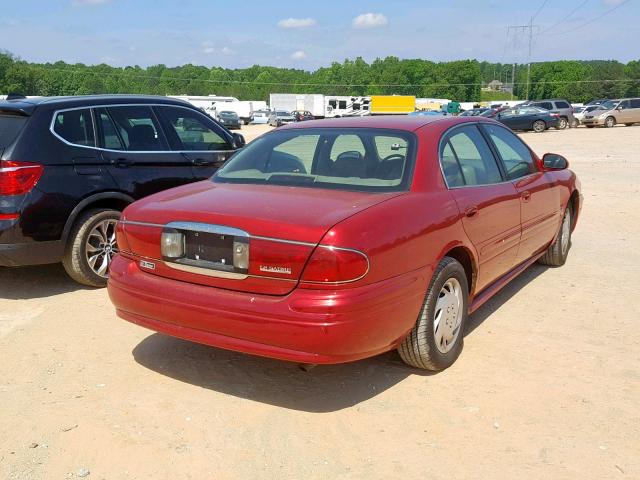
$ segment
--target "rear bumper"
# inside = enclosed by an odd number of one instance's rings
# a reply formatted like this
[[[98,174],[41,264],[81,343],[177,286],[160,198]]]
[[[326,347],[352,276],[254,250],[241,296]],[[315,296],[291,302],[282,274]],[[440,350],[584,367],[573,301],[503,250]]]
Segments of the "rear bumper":
[[[431,267],[427,267],[378,283],[361,287],[330,290],[311,290],[298,288],[286,296],[272,296],[233,291],[187,283],[160,277],[140,270],[137,261],[118,255],[111,264],[108,291],[117,313],[121,318],[156,331],[195,342],[241,352],[303,363],[341,363],[369,357],[395,348],[413,326],[422,305]]]
[[[50,241],[46,242],[37,242],[14,244],[0,244],[0,267],[10,267],[47,264],[56,263],[61,261],[64,251],[64,244],[60,241]]]

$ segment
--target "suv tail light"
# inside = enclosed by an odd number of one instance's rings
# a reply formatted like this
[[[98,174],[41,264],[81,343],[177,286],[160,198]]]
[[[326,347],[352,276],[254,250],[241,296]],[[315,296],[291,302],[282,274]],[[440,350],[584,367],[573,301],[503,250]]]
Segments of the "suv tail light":
[[[39,164],[27,162],[22,162],[7,160],[0,160],[0,195],[21,195],[30,192],[35,186],[39,180],[44,170],[43,166]]]
[[[369,269],[369,261],[367,256],[363,253],[355,250],[336,247],[319,245],[314,251],[303,272],[301,280],[304,283],[315,283],[324,284],[352,282],[365,276]]]

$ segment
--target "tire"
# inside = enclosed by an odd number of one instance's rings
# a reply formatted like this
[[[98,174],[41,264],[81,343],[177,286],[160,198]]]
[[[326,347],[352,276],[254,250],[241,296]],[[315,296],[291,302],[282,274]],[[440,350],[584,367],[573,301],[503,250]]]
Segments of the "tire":
[[[561,266],[565,264],[571,245],[571,225],[573,216],[571,207],[569,205],[565,211],[562,222],[560,226],[560,230],[554,242],[550,245],[545,253],[538,261],[541,264],[549,266]]]
[[[432,278],[422,307],[413,329],[398,348],[398,352],[403,361],[407,364],[414,367],[434,371],[439,371],[447,368],[453,364],[462,351],[464,329],[468,313],[468,284],[464,269],[460,263],[451,257],[444,257],[437,267]],[[439,322],[436,322],[436,315],[439,311]],[[445,338],[449,338],[448,344]]]
[[[610,116],[606,118],[604,122],[604,127],[607,128],[611,128],[615,126],[616,122],[614,117]]]
[[[593,125],[585,125],[587,129],[588,128],[592,128],[595,126]]]
[[[75,281],[81,284],[93,287],[106,287],[108,276],[108,268],[112,257],[118,250],[115,241],[115,224],[121,215],[120,211],[109,209],[94,209],[83,213],[77,220],[69,235],[62,263],[69,276]],[[92,265],[89,258],[94,259]]]
[[[576,128],[579,127],[580,123],[580,121],[578,119],[574,118],[570,123],[570,127],[572,128]]]
[[[626,123],[623,125],[628,126],[632,126],[635,124],[631,123]]]
[[[547,127],[546,128],[546,123],[542,120],[537,120],[533,122],[532,127],[533,131],[537,133],[541,133],[545,131]]]
[[[568,125],[568,119],[565,117],[560,117],[560,118],[556,127],[556,129],[560,130],[564,130]]]

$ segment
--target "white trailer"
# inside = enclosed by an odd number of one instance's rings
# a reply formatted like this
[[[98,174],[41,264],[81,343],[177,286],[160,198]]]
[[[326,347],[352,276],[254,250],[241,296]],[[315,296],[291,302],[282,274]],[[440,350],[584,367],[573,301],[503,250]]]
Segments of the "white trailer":
[[[315,118],[321,118],[325,116],[325,102],[323,94],[270,94],[269,103],[271,110],[285,111],[290,112],[298,110],[299,111],[309,111]]]
[[[239,100],[235,97],[229,97],[213,95],[203,96],[198,96],[180,95],[174,96],[170,95],[167,97],[177,99],[185,101],[190,103],[196,107],[201,109],[205,111],[211,115],[214,110],[214,106],[218,103],[223,102],[238,102]]]
[[[370,109],[371,97],[357,96],[325,96],[324,102],[325,104],[325,117],[330,118],[356,116],[365,116],[370,114]]]

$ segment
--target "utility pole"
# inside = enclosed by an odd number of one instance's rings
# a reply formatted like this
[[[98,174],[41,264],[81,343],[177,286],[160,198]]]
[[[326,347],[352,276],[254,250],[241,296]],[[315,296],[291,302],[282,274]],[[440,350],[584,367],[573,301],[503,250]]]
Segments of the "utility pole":
[[[515,76],[515,63],[512,63],[512,67],[511,86],[511,100],[515,99],[514,98],[514,94],[515,80],[514,82]]]
[[[530,81],[531,59],[532,54],[533,32],[538,26],[533,24],[534,17],[530,17],[530,22],[526,25],[522,25],[508,26],[508,35],[512,28],[516,32],[528,33],[528,48],[527,69],[526,92],[527,101],[530,93]],[[515,64],[513,64],[512,71],[512,100],[513,98],[513,91],[515,87],[515,82],[514,78],[515,72]]]

